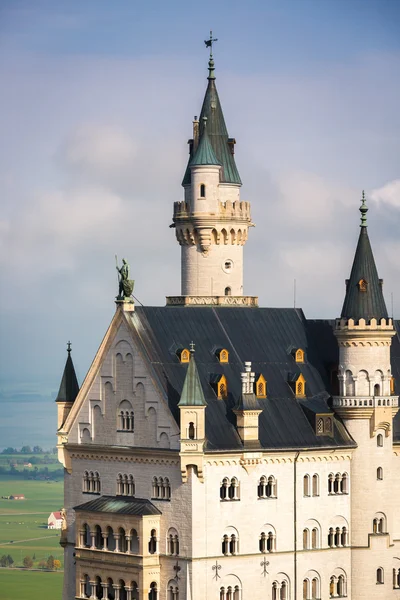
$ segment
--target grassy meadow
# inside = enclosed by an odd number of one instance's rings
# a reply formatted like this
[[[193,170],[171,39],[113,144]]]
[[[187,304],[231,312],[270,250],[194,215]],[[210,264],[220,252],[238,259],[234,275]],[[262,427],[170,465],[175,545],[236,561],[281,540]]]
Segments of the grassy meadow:
[[[40,561],[46,561],[50,555],[61,561],[61,570],[63,566],[63,550],[59,544],[60,530],[47,530],[47,520],[51,512],[60,510],[63,505],[63,481],[57,481],[29,480],[15,475],[0,474],[0,558],[4,555],[11,555],[14,561],[14,568],[0,568],[0,600],[45,600],[50,599],[57,600],[61,598],[63,573],[59,573],[22,570],[17,567],[22,566],[24,557],[29,556],[33,559],[33,569],[38,568]],[[6,500],[1,497],[20,494],[25,495],[25,500]]]

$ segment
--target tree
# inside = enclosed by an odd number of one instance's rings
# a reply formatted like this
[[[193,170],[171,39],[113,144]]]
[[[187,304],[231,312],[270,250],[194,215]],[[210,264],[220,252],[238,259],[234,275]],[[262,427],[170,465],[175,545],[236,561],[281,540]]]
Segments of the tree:
[[[36,560],[36,556],[34,552],[32,559],[35,560]]]
[[[32,453],[32,450],[30,446],[26,445],[21,448],[21,453],[25,454],[29,454]]]
[[[10,556],[12,555],[7,555],[8,566],[12,567],[14,563],[14,561],[12,557]]]
[[[8,562],[7,557],[6,555],[2,555],[0,559],[0,567],[6,567],[8,566]]]
[[[33,453],[38,454],[43,452],[42,448],[39,446],[37,445],[33,447]]]
[[[25,556],[23,560],[23,566],[28,569],[32,568],[33,564],[33,561],[31,557],[29,556]]]
[[[46,569],[47,567],[47,562],[44,560],[40,560],[38,564],[38,567],[41,569]]]
[[[50,570],[54,570],[54,556],[52,555],[50,555],[47,560],[47,568]]]
[[[61,561],[57,559],[55,559],[54,562],[54,569],[56,569],[56,570],[61,568]]]
[[[2,454],[14,454],[18,451],[17,450],[11,447],[9,447],[5,448],[2,452]]]

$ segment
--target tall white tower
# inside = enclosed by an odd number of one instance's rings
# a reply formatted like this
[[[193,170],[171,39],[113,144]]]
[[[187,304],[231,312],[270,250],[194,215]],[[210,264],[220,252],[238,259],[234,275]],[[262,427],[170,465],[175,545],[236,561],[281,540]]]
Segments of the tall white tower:
[[[235,139],[229,137],[215,83],[214,60],[210,52],[208,83],[199,121],[196,116],[193,123],[193,138],[189,140],[190,148],[190,156],[182,184],[184,188],[184,201],[174,203],[173,225],[181,250],[181,297],[169,298],[167,303],[198,304],[256,304],[257,298],[243,297],[243,247],[247,240],[249,227],[253,226],[250,213],[250,203],[240,201],[241,180],[235,163],[234,154]]]
[[[392,320],[388,315],[382,291],[382,281],[378,276],[367,230],[365,197],[363,192],[361,211],[361,229],[350,277],[346,282],[346,294],[340,319],[336,321],[335,333],[339,346],[339,383],[340,395],[333,398],[333,406],[357,444],[357,448],[353,455],[350,482],[351,507],[352,585],[352,599],[356,600],[364,598],[385,599],[390,596],[392,567],[393,512],[395,508],[395,500],[393,496],[395,470],[393,462],[392,433],[393,419],[398,409],[398,397],[393,395],[390,354],[391,339],[395,333]],[[382,581],[379,581],[379,569],[382,569]]]

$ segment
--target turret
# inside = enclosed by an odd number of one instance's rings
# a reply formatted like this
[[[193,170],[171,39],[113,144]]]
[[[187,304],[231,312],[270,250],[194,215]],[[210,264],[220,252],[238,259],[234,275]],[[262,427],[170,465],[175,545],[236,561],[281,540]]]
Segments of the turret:
[[[192,342],[190,353],[190,359],[180,399],[178,406],[180,411],[180,446],[181,468],[182,480],[186,482],[187,476],[187,467],[192,466],[196,466],[199,480],[203,481],[203,452],[205,440],[205,410],[207,405],[204,395],[200,379],[194,357],[194,345]]]
[[[79,387],[71,355],[71,343],[68,341],[67,348],[67,352],[68,354],[61,382],[56,400],[58,412],[58,421],[57,428],[60,429],[67,417],[79,391]]]
[[[352,457],[349,489],[351,506],[352,586],[352,596],[355,600],[364,598],[364,586],[359,582],[369,582],[373,597],[381,600],[388,598],[385,586],[376,586],[375,576],[378,567],[386,573],[390,573],[392,556],[390,546],[393,533],[393,512],[392,491],[395,485],[394,480],[392,437],[393,418],[398,409],[398,398],[391,394],[391,372],[390,351],[391,341],[394,331],[392,320],[388,315],[383,295],[382,282],[379,278],[368,234],[366,214],[368,210],[363,192],[361,209],[361,228],[350,277],[346,282],[346,291],[341,318],[336,320],[335,333],[339,346],[339,395],[333,398],[333,409],[338,413],[357,445]]]
[[[229,137],[215,83],[215,71],[214,60],[211,51],[208,67],[209,71],[207,88],[199,120],[195,117],[193,124],[193,138],[189,140],[189,160],[183,180],[184,198],[183,202],[174,202],[173,227],[175,227],[177,239],[181,247],[181,297],[201,297],[205,298],[230,296],[243,297],[243,246],[247,240],[249,227],[253,226],[250,213],[250,203],[240,201],[241,180],[236,165],[234,155],[235,140]],[[170,304],[189,303],[173,298]]]

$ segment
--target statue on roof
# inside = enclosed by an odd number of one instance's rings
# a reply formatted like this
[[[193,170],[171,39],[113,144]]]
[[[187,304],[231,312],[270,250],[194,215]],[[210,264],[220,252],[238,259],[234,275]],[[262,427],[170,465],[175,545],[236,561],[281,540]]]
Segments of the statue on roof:
[[[118,296],[116,298],[117,301],[131,301],[130,299],[132,295],[134,286],[134,280],[129,280],[129,265],[125,259],[122,259],[122,266],[119,268],[117,263],[116,268],[118,272],[119,288]],[[117,257],[115,261],[117,262]]]

